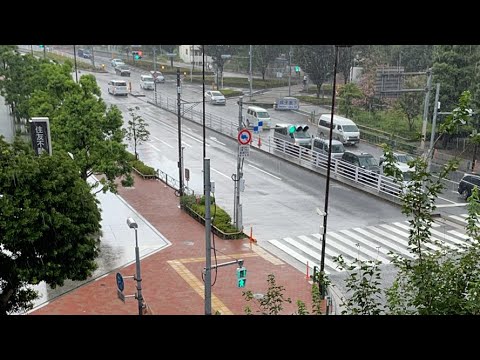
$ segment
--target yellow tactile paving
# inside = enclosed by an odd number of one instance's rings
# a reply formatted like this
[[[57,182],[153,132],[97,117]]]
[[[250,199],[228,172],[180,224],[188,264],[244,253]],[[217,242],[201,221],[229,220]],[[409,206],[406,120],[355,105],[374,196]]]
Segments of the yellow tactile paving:
[[[171,260],[167,261],[172,268],[198,293],[204,299],[204,284],[189,271],[183,264],[181,260]],[[214,313],[218,312],[223,315],[234,315],[212,292],[212,312]],[[204,258],[201,259],[204,260]]]
[[[260,247],[259,246],[254,244],[251,248],[254,252],[266,260],[270,262],[275,265],[280,265],[284,264],[284,262],[270,254]]]

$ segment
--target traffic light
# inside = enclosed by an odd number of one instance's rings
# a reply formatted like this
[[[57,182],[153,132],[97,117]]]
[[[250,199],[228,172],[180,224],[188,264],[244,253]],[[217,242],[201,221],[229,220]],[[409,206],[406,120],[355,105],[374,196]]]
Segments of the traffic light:
[[[143,52],[141,51],[132,51],[132,54],[135,60],[138,60],[142,58]]]
[[[300,66],[295,66],[295,72],[300,72]]]
[[[291,125],[288,130],[289,130],[289,133],[292,134],[296,132],[304,131],[304,132],[308,130],[309,128],[309,126],[307,125]]]
[[[39,45],[39,46],[42,50],[45,46],[46,45]]]
[[[246,279],[247,269],[244,267],[240,267],[236,269],[237,281],[237,286],[238,288],[242,288],[245,287],[246,283]]]

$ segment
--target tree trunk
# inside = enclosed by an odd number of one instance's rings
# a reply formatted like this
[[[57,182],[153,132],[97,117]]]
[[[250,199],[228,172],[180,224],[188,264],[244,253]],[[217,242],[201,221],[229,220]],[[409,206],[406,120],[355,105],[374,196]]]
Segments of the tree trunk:
[[[13,294],[14,293],[14,289],[8,286],[8,283],[6,287],[0,295],[0,316],[6,316],[7,314],[7,305],[10,298]]]
[[[265,68],[262,72],[262,80],[265,81],[265,76],[266,70]]]

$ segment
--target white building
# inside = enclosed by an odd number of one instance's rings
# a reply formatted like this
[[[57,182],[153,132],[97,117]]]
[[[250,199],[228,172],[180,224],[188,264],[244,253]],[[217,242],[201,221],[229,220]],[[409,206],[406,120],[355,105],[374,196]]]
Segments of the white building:
[[[201,66],[203,61],[202,54],[202,45],[179,45],[179,55],[183,62],[191,65],[193,61],[195,65]],[[207,64],[211,63],[212,60],[210,56],[205,56],[206,65]]]

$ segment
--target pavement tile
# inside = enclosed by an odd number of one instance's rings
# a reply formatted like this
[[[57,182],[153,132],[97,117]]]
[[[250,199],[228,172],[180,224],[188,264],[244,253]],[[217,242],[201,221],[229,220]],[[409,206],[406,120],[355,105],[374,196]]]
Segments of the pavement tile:
[[[148,313],[156,315],[204,315],[204,293],[202,275],[205,253],[205,228],[179,208],[179,200],[173,189],[156,180],[145,180],[135,175],[135,189],[119,188],[119,194],[139,213],[170,241],[172,245],[141,259],[142,285],[142,293],[148,306]],[[248,268],[247,285],[244,289],[236,287],[236,265],[219,268],[217,272],[212,271],[212,312],[219,310],[224,314],[244,315],[244,309],[247,304],[242,295],[244,290],[250,290],[254,293],[265,293],[267,289],[267,274],[275,274],[277,283],[286,287],[285,296],[292,298],[292,304],[285,304],[283,314],[293,314],[296,309],[296,300],[301,299],[311,309],[311,286],[303,273],[267,253],[254,243],[251,251],[248,238],[236,240],[223,240],[215,237],[215,246],[223,252],[217,252],[217,263],[244,257],[244,266]],[[133,298],[128,298],[124,304],[117,296],[115,270],[106,276],[86,284],[54,299],[45,305],[32,311],[30,315],[56,314],[61,315],[138,315],[138,302]],[[134,294],[136,290],[136,282],[132,279],[125,279],[125,295]],[[135,274],[135,263],[118,270],[125,276]],[[212,265],[216,259],[212,254]]]

